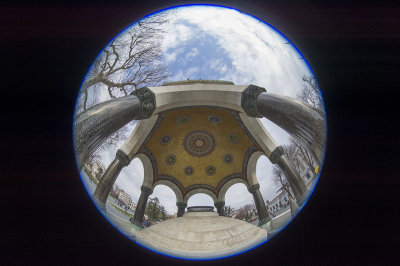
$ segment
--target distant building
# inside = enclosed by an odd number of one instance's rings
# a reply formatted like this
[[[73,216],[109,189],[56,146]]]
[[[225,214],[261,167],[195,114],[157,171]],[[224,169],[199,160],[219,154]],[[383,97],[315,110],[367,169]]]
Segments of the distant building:
[[[298,170],[300,175],[303,179],[306,186],[310,186],[309,185],[313,180],[317,174],[315,173],[315,169],[317,166],[315,160],[312,168],[299,156],[298,155],[297,162]]]
[[[295,166],[299,174],[302,178],[306,186],[309,186],[317,175],[318,174],[314,171],[318,166],[316,162],[314,160],[312,167],[308,165],[300,155],[299,156],[300,150],[299,152],[297,147],[296,149],[295,147],[297,156],[292,160],[292,162]]]
[[[289,209],[289,196],[287,191],[281,188],[280,190],[281,192],[275,198],[270,201],[267,201],[266,204],[268,212],[274,217],[284,212]]]
[[[127,206],[129,210],[131,210],[133,213],[136,209],[136,205],[132,202],[130,202]]]
[[[130,195],[121,189],[119,192],[118,197],[117,196],[118,201],[124,205],[128,206],[131,202],[132,204],[132,200]]]

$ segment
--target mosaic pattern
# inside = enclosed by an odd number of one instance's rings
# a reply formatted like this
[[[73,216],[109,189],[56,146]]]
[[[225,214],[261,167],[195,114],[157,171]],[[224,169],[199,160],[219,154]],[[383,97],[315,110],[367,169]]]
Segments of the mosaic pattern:
[[[184,146],[186,151],[190,154],[194,156],[199,156],[197,157],[205,156],[209,154],[213,151],[215,147],[215,143],[214,139],[212,135],[206,131],[202,130],[195,130],[197,131],[193,131],[186,136],[184,142]]]
[[[238,143],[239,139],[237,135],[231,133],[227,135],[228,141],[234,144]]]
[[[214,124],[219,124],[221,121],[221,117],[212,115],[210,116],[208,116],[208,120]]]
[[[165,135],[161,138],[160,142],[161,144],[165,144],[169,143],[170,139],[171,141],[171,136],[169,135]]]
[[[169,154],[171,155],[168,155],[166,159],[166,163],[169,165],[171,165],[175,164],[176,160],[176,156],[173,154]]]
[[[215,175],[216,171],[216,168],[213,166],[208,166],[205,171],[208,176],[212,176]]]
[[[233,161],[233,156],[230,154],[226,154],[224,157],[224,162],[228,164],[232,163]]]
[[[187,166],[186,168],[185,166],[184,173],[186,176],[191,176],[194,172],[194,171],[193,167],[189,166]]]
[[[183,116],[178,116],[176,119],[177,124],[183,124],[189,121],[190,119],[191,118],[187,115],[181,115]]]

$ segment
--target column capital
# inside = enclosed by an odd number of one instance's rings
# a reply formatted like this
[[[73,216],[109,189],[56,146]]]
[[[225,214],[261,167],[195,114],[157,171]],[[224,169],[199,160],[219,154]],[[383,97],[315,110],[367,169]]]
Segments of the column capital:
[[[186,208],[187,207],[187,203],[185,202],[178,202],[175,204],[179,207],[177,208]]]
[[[284,150],[282,146],[277,146],[279,147],[276,147],[274,151],[271,154],[269,160],[270,160],[272,164],[276,164],[279,160],[280,157],[284,155]]]
[[[131,94],[131,95],[135,95],[140,100],[141,106],[141,112],[138,117],[137,119],[140,120],[146,119],[150,118],[154,111],[156,107],[156,103],[155,96],[154,92],[152,91],[147,87],[142,87],[142,88],[134,90]]]
[[[146,194],[147,195],[151,195],[153,192],[153,190],[145,186],[141,186],[141,189],[142,193]]]
[[[214,203],[214,205],[216,208],[220,208],[225,206],[225,201],[218,201]]]
[[[241,106],[248,116],[253,117],[260,117],[258,118],[264,117],[258,112],[257,105],[257,101],[258,97],[261,93],[266,92],[266,89],[258,86],[253,85],[249,85],[242,93],[241,102]]]
[[[128,155],[123,151],[119,149],[118,149],[116,153],[116,159],[118,159],[121,163],[123,166],[124,167],[129,165],[131,161]]]
[[[248,186],[248,191],[253,194],[258,190],[259,190],[260,186],[259,184],[254,184],[253,186],[249,187]]]

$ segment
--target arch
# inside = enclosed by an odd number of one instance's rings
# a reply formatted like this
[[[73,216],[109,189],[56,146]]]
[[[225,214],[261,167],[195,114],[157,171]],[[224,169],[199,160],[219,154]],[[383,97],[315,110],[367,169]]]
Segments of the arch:
[[[216,197],[215,193],[208,189],[202,188],[196,188],[192,190],[185,194],[184,198],[184,202],[186,202],[187,203],[190,197],[194,195],[199,193],[203,193],[208,195],[213,199],[214,203],[217,201],[217,195]]]
[[[184,199],[183,195],[181,191],[178,187],[177,185],[172,182],[168,180],[157,180],[153,185],[153,191],[155,187],[159,185],[164,185],[170,188],[175,193],[176,199],[177,202],[181,202],[185,200]]]
[[[247,168],[247,178],[248,182],[247,186],[249,187],[259,183],[258,182],[258,181],[256,173],[256,168],[258,160],[261,155],[265,155],[263,152],[259,151],[255,152],[250,156],[250,157],[248,161]]]
[[[142,163],[144,170],[143,186],[150,188],[153,188],[153,167],[151,162],[147,155],[143,154],[144,153],[140,153],[135,156],[135,157],[139,158]]]
[[[234,185],[239,183],[243,183],[248,189],[249,186],[247,182],[241,178],[235,178],[226,182],[221,188],[218,194],[218,201],[225,201],[225,195],[229,188]]]

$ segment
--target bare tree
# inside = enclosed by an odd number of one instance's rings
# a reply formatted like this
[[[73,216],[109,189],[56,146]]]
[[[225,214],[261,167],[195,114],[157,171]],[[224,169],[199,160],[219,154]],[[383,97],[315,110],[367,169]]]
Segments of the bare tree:
[[[234,218],[241,220],[250,221],[255,212],[254,211],[254,206],[251,204],[247,204],[239,208],[236,212],[236,217]]]
[[[275,166],[273,166],[273,171],[272,180],[275,186],[282,189],[287,192],[290,197],[294,198],[294,196],[290,191],[290,186],[282,171],[279,167]]]
[[[84,165],[89,166],[97,162],[98,163],[102,161],[101,154],[105,151],[109,150],[114,147],[115,147],[123,140],[127,138],[132,128],[132,126],[137,122],[135,121],[131,121],[133,122],[129,123],[112,134],[92,155],[91,154]]]
[[[226,217],[230,217],[234,214],[235,210],[234,208],[229,205],[225,205],[224,208],[224,212]]]
[[[127,95],[136,89],[145,86],[155,86],[167,78],[169,75],[167,66],[162,61],[162,52],[161,45],[165,30],[166,23],[168,23],[170,14],[168,11],[163,13],[155,14],[140,21],[135,25],[113,40],[103,51],[91,68],[81,87],[80,99],[77,111],[82,111],[87,109],[89,105],[93,105],[101,90],[105,90],[110,98],[114,98]],[[92,102],[87,102],[90,96]]]
[[[304,84],[302,88],[298,94],[297,93],[297,98],[307,103],[320,110],[323,110],[323,105],[322,96],[321,96],[319,87],[314,77],[304,75],[302,78]]]
[[[298,157],[298,152],[296,146],[291,143],[292,144],[286,145],[281,146],[283,147],[285,156],[295,165],[297,171],[300,172],[300,163]],[[292,139],[294,138],[289,138]]]
[[[314,169],[314,166],[316,162],[316,159],[311,152],[307,149],[298,141],[292,138],[290,138],[290,140],[291,144],[288,146],[292,147],[291,151],[292,151],[305,162],[310,169]]]
[[[297,98],[307,104],[317,112],[323,117],[325,118],[325,114],[323,110],[324,109],[322,96],[318,85],[314,77],[304,75],[302,78],[304,84],[302,88],[297,95]],[[321,164],[322,158],[318,158],[317,154],[315,154],[314,149],[323,151],[325,148],[326,128],[324,123],[316,123],[313,126],[314,136],[315,136],[312,143],[301,143],[307,146],[302,146],[297,140],[296,146],[300,145],[302,147],[306,147],[308,155],[312,155],[319,165]],[[301,149],[304,151],[304,148]]]

